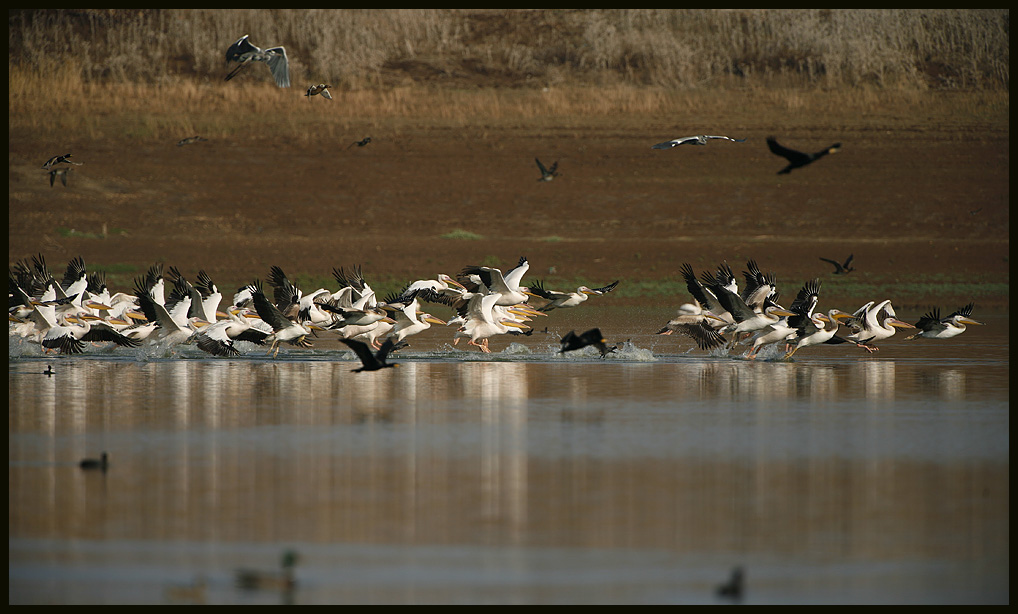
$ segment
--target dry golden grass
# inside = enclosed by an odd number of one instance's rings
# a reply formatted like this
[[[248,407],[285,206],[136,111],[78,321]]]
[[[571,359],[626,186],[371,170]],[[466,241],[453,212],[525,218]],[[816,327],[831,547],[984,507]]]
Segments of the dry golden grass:
[[[922,112],[925,116],[999,122],[1009,111],[1008,91],[940,92],[859,87],[849,93],[793,88],[763,88],[680,90],[619,84],[605,87],[565,86],[543,89],[481,89],[461,90],[416,86],[334,92],[335,100],[307,99],[297,89],[282,90],[268,83],[199,83],[187,81],[170,84],[88,83],[71,67],[62,67],[56,74],[62,87],[50,90],[45,106],[38,103],[38,92],[46,89],[50,80],[33,71],[12,70],[9,75],[9,130],[13,133],[29,133],[38,139],[97,139],[115,137],[142,140],[165,140],[191,134],[220,137],[242,134],[262,138],[286,137],[300,141],[347,133],[351,126],[383,126],[392,130],[423,124],[452,127],[478,126],[509,127],[516,125],[539,126],[544,122],[565,129],[614,116],[620,127],[645,124],[649,119],[674,123],[709,115],[742,118],[748,127],[761,109],[787,114],[791,123],[798,117],[864,118],[888,113],[905,115]]]
[[[426,81],[455,87],[490,86],[540,88],[545,86],[629,84],[688,89],[738,84],[755,87],[782,83],[801,87],[960,88],[1007,89],[1009,85],[1009,11],[1005,9],[842,10],[820,9],[521,10],[413,9],[389,10],[228,10],[51,9],[13,11],[9,16],[9,65],[51,76],[55,65],[73,67],[86,82],[127,82],[164,83],[182,79],[221,80],[225,49],[244,33],[258,46],[286,46],[294,83],[330,81],[348,90]]]

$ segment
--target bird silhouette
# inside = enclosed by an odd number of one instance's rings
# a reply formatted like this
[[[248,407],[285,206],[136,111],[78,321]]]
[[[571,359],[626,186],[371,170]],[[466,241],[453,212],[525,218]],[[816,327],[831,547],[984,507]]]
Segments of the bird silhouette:
[[[371,137],[366,137],[359,141],[355,141],[348,146],[348,149],[354,146],[363,147],[372,142]]]
[[[745,574],[741,567],[737,567],[732,570],[731,575],[728,581],[718,586],[716,590],[716,594],[721,597],[737,601],[743,597],[744,591]]]
[[[767,137],[767,143],[770,151],[774,154],[785,158],[790,163],[776,174],[789,174],[793,169],[804,167],[829,154],[835,153],[841,149],[841,143],[837,143],[829,147],[815,153],[810,154],[790,149],[778,144],[774,137]]]
[[[599,351],[602,358],[616,348],[609,349],[603,336],[599,328],[593,328],[577,336],[572,330],[567,333],[561,338],[559,354],[580,349],[587,346],[594,345]]]
[[[296,581],[294,570],[299,559],[297,551],[287,549],[283,552],[280,562],[281,569],[277,571],[266,571],[247,569],[237,569],[235,578],[237,587],[244,590],[255,591],[281,591],[286,592],[293,591],[296,586]]]
[[[108,461],[108,454],[103,451],[99,459],[89,458],[85,458],[79,462],[79,467],[84,470],[100,470],[104,472],[107,470],[109,464]]]
[[[398,363],[387,363],[386,360],[389,353],[393,351],[395,345],[392,339],[388,339],[384,342],[379,350],[374,355],[366,343],[353,339],[344,339],[339,340],[352,349],[360,359],[363,365],[361,368],[353,369],[352,372],[375,371],[398,366]]]
[[[557,171],[558,161],[554,162],[549,169],[544,166],[539,159],[535,158],[535,161],[542,175],[539,181],[551,181],[558,175]]]
[[[834,275],[842,275],[847,274],[855,270],[854,267],[851,267],[851,263],[854,257],[854,253],[846,259],[843,264],[835,260],[820,257],[820,260],[827,262],[835,266]]]

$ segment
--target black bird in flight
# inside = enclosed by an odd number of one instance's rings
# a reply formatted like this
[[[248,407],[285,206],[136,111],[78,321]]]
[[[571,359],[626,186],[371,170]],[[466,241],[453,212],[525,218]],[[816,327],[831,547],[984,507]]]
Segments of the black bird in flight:
[[[104,451],[99,459],[89,458],[85,458],[79,462],[79,467],[84,470],[90,470],[99,469],[105,472],[108,466],[108,454]]]
[[[615,348],[610,349],[606,346],[606,342],[599,328],[593,328],[579,335],[572,331],[563,336],[560,342],[561,346],[559,353],[563,353],[580,349],[587,346],[593,345],[598,349],[602,358]]]
[[[776,174],[788,174],[794,169],[803,167],[829,154],[833,154],[840,150],[841,144],[837,143],[816,153],[809,154],[790,149],[778,144],[774,137],[768,137],[767,140],[768,147],[773,154],[786,158],[790,163]]]
[[[352,339],[340,339],[340,341],[350,347],[360,359],[363,365],[361,368],[353,369],[352,372],[375,371],[398,366],[398,363],[386,363],[387,355],[394,349],[394,343],[391,339],[387,339],[382,345],[378,352],[373,354],[366,343]]]
[[[550,168],[546,168],[535,156],[535,161],[542,175],[539,181],[552,181],[557,175],[558,177],[557,168],[558,163],[557,161],[552,164]]]
[[[372,141],[371,137],[366,137],[359,141],[355,141],[348,146],[348,149],[354,146],[363,147],[370,143]]]
[[[855,270],[854,267],[851,267],[851,263],[854,257],[854,253],[846,259],[843,264],[834,260],[821,257],[821,261],[827,262],[835,266],[835,270],[832,274],[839,275],[847,274]]]
[[[737,567],[732,570],[730,579],[723,584],[717,587],[716,592],[718,596],[736,601],[741,600],[744,590],[744,573],[742,567]]]

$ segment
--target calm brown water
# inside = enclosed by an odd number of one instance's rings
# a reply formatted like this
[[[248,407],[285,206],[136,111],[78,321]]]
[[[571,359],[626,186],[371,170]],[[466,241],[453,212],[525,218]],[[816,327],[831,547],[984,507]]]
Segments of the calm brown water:
[[[310,350],[286,350],[274,361],[255,348],[236,360],[211,359],[190,347],[172,353],[105,351],[74,358],[42,358],[36,349],[11,342],[9,353],[9,603],[723,603],[713,592],[737,564],[747,570],[744,603],[1007,603],[1009,599],[1009,364],[1007,315],[981,317],[988,324],[947,342],[888,340],[875,355],[837,347],[803,350],[792,363],[706,357],[684,340],[648,334],[672,315],[667,311],[640,314],[641,327],[605,311],[583,308],[550,335],[495,342],[490,357],[451,348],[449,331],[429,331],[398,357],[399,369],[353,374],[352,355],[325,342]],[[236,567],[275,568],[287,547],[299,552],[295,590],[242,591],[233,584]],[[556,334],[599,324],[612,341],[631,340],[604,361],[591,354],[555,355]],[[111,455],[109,471],[82,471],[76,461],[106,451]],[[203,590],[181,593],[200,577]]]

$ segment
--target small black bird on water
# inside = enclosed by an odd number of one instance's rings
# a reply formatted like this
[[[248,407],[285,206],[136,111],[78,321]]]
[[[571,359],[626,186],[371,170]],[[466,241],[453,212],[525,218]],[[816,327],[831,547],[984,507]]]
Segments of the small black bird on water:
[[[104,472],[108,469],[108,454],[104,451],[99,459],[89,458],[85,458],[79,462],[79,467],[84,470],[91,470],[98,469]]]
[[[371,137],[366,137],[359,141],[355,141],[348,146],[348,149],[354,146],[363,147],[372,142]]]
[[[55,374],[51,365],[47,365],[47,369],[43,372],[42,373],[48,376],[51,376]]]
[[[794,169],[803,167],[829,154],[833,154],[840,150],[841,144],[837,143],[816,153],[809,154],[790,149],[780,145],[773,137],[768,137],[767,140],[768,147],[773,154],[786,158],[790,163],[776,174],[788,174]]]
[[[386,359],[389,353],[393,351],[395,343],[391,339],[387,339],[382,345],[376,354],[373,354],[367,344],[353,339],[340,339],[340,341],[350,347],[360,359],[363,364],[361,368],[353,369],[352,372],[375,371],[386,368],[397,367],[399,363],[387,363]]]
[[[585,332],[580,335],[576,335],[574,331],[570,331],[563,336],[560,342],[561,346],[559,354],[580,349],[587,346],[593,345],[598,349],[602,358],[616,348],[608,348],[599,328],[594,328]]]
[[[539,159],[535,158],[535,161],[542,175],[539,181],[551,181],[558,175],[557,170],[558,161],[554,162],[549,169],[542,164]]]
[[[730,579],[725,583],[717,587],[716,592],[719,597],[735,600],[741,600],[744,590],[744,573],[742,567],[737,567],[732,570]]]
[[[855,270],[854,267],[850,266],[855,254],[852,254],[845,260],[843,264],[834,260],[821,257],[820,260],[827,262],[835,266],[835,270],[832,274],[839,275],[847,274]]]

